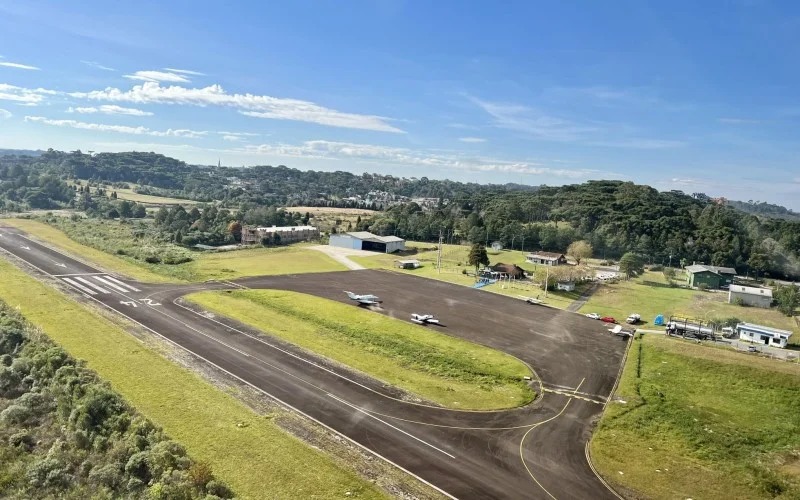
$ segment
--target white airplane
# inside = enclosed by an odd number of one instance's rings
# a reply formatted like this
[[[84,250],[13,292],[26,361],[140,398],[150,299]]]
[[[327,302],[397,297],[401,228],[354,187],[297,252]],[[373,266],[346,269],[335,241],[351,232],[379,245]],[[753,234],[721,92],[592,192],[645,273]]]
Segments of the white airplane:
[[[435,318],[435,316],[431,314],[423,314],[411,313],[411,321],[418,324],[440,324],[439,320]]]
[[[345,291],[345,292],[351,300],[357,301],[361,305],[376,305],[382,302],[378,296],[368,294],[364,295],[355,294],[349,291]]]
[[[545,303],[544,302],[544,301],[537,298],[519,295],[518,297],[528,303],[536,305]]]

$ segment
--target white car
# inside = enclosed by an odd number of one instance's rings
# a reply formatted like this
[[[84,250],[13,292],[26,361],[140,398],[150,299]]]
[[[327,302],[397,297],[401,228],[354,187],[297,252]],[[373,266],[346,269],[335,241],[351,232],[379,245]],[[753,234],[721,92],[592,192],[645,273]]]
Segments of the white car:
[[[632,324],[637,324],[641,321],[641,316],[638,314],[630,314],[626,320],[627,323]]]
[[[585,317],[592,319],[598,320],[602,317],[597,313],[588,313],[584,315],[587,316]]]

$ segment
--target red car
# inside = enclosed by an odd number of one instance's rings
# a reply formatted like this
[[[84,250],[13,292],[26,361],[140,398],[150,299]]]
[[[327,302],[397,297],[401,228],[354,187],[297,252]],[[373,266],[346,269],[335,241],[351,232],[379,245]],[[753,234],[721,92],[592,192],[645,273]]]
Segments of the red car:
[[[613,317],[607,316],[606,317],[602,317],[599,319],[603,322],[610,323],[617,323],[617,322]]]

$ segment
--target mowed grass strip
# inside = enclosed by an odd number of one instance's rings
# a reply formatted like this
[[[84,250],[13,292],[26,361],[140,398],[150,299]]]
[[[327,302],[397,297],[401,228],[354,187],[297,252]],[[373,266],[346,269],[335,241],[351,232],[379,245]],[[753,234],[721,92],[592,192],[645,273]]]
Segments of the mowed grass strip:
[[[75,357],[83,360],[140,412],[162,427],[169,436],[184,445],[195,460],[208,462],[216,474],[230,485],[239,497],[255,499],[270,498],[343,498],[350,492],[349,498],[384,498],[384,494],[369,483],[334,463],[332,459],[306,445],[283,431],[267,417],[258,415],[231,396],[215,388],[196,375],[176,365],[145,347],[118,326],[25,274],[6,261],[0,258],[0,297],[13,307],[18,307],[22,314]]]
[[[248,276],[306,273],[347,270],[347,267],[321,252],[313,250],[301,245],[293,245],[284,247],[271,248],[257,247],[226,252],[206,253],[199,256],[195,261],[188,264],[194,280],[221,279],[231,279]]]
[[[702,346],[675,339],[647,335],[632,345],[616,395],[626,403],[610,402],[591,441],[594,463],[604,476],[613,483],[634,490],[644,498],[800,498],[800,366],[756,357],[719,348]]]
[[[92,247],[75,241],[62,231],[42,222],[28,219],[0,219],[0,225],[11,226],[27,232],[29,236],[66,251],[86,261],[93,263],[106,270],[116,272],[140,281],[156,283],[175,281],[174,279],[154,272],[131,259],[115,256]]]
[[[228,316],[306,349],[349,366],[372,377],[449,408],[485,410],[516,407],[530,402],[535,395],[522,378],[531,375],[529,368],[516,358],[498,351],[437,332],[436,328],[413,325],[350,305],[294,292],[270,290],[241,290],[229,292],[204,292],[188,295],[188,299],[215,313]]]

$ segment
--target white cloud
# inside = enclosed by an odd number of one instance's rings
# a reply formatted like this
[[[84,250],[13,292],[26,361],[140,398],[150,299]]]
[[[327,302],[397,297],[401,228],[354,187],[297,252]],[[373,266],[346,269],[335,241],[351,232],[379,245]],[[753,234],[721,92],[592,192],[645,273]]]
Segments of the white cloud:
[[[590,142],[589,145],[596,146],[618,148],[643,149],[670,149],[683,147],[688,144],[684,141],[656,139],[636,138],[624,139],[616,141],[598,141]]]
[[[198,76],[205,76],[205,74],[200,72],[189,70],[182,69],[168,68],[162,68],[166,71],[170,71],[169,72],[189,75]]]
[[[12,117],[13,115],[12,113],[4,109],[0,109],[0,118],[4,119],[8,119]]]
[[[37,67],[24,64],[10,62],[6,62],[2,61],[4,62],[0,62],[0,66],[28,70],[35,70],[37,71],[41,69]]]
[[[239,142],[243,140],[243,138],[239,136],[231,135],[224,135],[222,136],[223,140],[233,142]]]
[[[494,126],[501,128],[519,131],[539,139],[562,142],[575,141],[591,133],[599,130],[595,127],[579,125],[565,119],[549,116],[530,107],[514,104],[489,102],[474,98],[469,99],[492,117]]]
[[[463,138],[459,138],[459,141],[466,143],[483,143],[487,142],[487,140],[483,138],[473,137],[461,137]]]
[[[81,60],[80,62],[88,66],[103,70],[105,71],[116,72],[117,70],[113,68],[105,66],[97,62],[93,61],[89,61]]]
[[[6,100],[15,102],[21,105],[35,106],[42,102],[47,95],[56,95],[58,92],[41,88],[33,89],[24,88],[8,84],[4,84],[0,83],[0,100]]]
[[[173,72],[151,71],[136,71],[135,73],[127,75],[123,75],[124,78],[149,82],[161,82],[188,83],[191,81],[184,76]]]
[[[71,107],[66,111],[70,113],[91,114],[97,113],[108,114],[114,114],[134,116],[152,116],[154,113],[133,108],[128,108],[115,105],[102,105],[98,107],[79,107],[75,108]]]
[[[178,86],[162,87],[158,82],[147,82],[141,85],[137,85],[128,91],[112,88],[96,91],[71,93],[71,97],[105,101],[130,102],[142,104],[149,103],[204,106],[212,105],[238,108],[242,114],[255,117],[299,121],[338,127],[387,132],[402,133],[404,132],[388,123],[385,117],[341,112],[306,101],[251,94],[228,94],[219,84],[201,88],[189,88]]]
[[[217,134],[224,135],[238,136],[245,137],[253,137],[261,135],[261,134],[249,132],[240,132],[222,131],[218,131]]]
[[[138,135],[143,135],[159,137],[171,137],[198,138],[207,135],[208,131],[196,131],[185,129],[169,129],[165,131],[157,131],[141,126],[136,127],[82,122],[73,120],[56,120],[38,116],[26,116],[25,121],[41,123],[47,125],[104,132],[111,132]]]
[[[444,154],[393,147],[316,140],[303,142],[299,145],[275,144],[264,144],[256,146],[246,146],[233,152],[263,156],[278,156],[335,160],[335,159],[358,160],[372,162],[446,169],[536,175],[548,175],[575,179],[596,176],[600,172],[584,169],[553,169],[538,163],[526,161],[509,161],[487,158],[472,157],[459,154]]]

